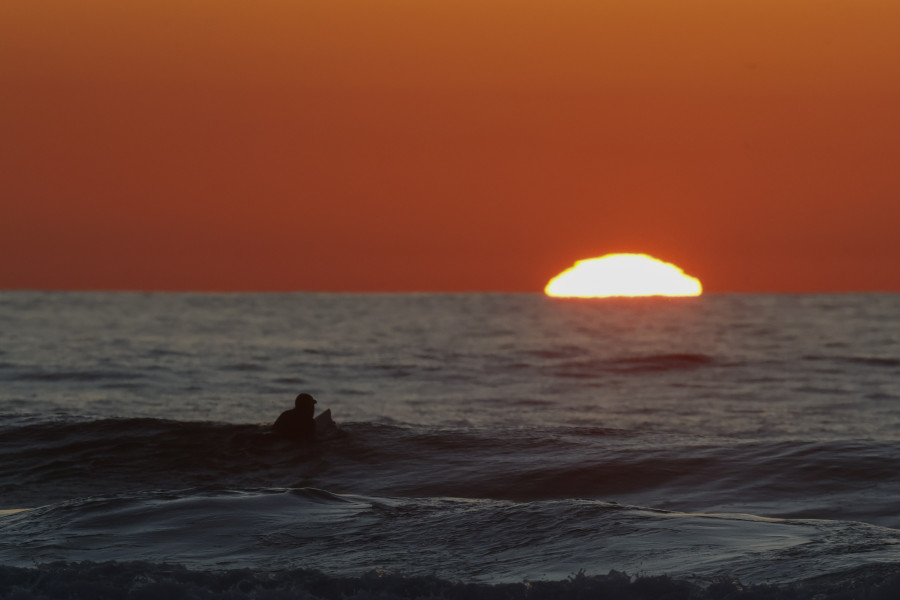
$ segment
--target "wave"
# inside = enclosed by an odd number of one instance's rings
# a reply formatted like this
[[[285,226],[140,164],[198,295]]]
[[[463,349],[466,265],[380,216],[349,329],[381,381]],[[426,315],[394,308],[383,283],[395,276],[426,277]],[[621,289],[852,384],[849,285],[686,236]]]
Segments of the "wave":
[[[813,355],[807,355],[802,358],[809,361],[833,361],[866,366],[887,368],[900,367],[900,359],[886,357],[864,356],[835,356]]]
[[[125,381],[142,379],[145,377],[139,373],[110,370],[103,370],[88,369],[75,371],[31,370],[17,371],[2,378],[8,381],[64,382],[88,382],[93,383],[107,381]]]
[[[312,600],[414,600],[440,598],[451,600],[496,600],[527,599],[531,600],[597,598],[660,600],[744,598],[756,600],[773,600],[815,598],[819,600],[886,600],[900,596],[900,577],[897,566],[873,566],[789,586],[748,585],[726,578],[703,582],[674,579],[667,576],[633,577],[618,571],[592,576],[580,572],[565,580],[491,584],[442,579],[434,576],[412,576],[375,570],[356,577],[335,577],[316,570],[295,569],[273,574],[246,569],[215,571],[190,570],[176,564],[137,562],[68,563],[58,562],[33,568],[0,567],[0,595],[13,598],[117,600],[123,598],[212,598],[286,600],[305,598]]]
[[[346,579],[377,569],[410,577],[432,576],[498,584],[564,579],[582,569],[603,573],[611,569],[680,578],[698,577],[708,581],[724,575],[750,583],[795,583],[799,577],[824,577],[875,563],[900,565],[895,531],[871,525],[841,521],[763,519],[752,515],[679,513],[591,500],[516,502],[444,498],[406,499],[334,494],[321,489],[293,489],[150,492],[75,500],[0,517],[0,562],[19,568],[62,560],[102,562],[112,560],[173,561],[192,569],[248,569],[276,573],[297,569],[315,569]]]
[[[704,354],[682,353],[658,354],[642,356],[631,356],[600,360],[574,360],[563,363],[553,371],[555,376],[564,377],[587,378],[609,373],[630,374],[644,374],[658,372],[691,370],[713,365],[717,363],[716,359]]]
[[[893,527],[900,522],[888,500],[900,492],[895,462],[900,442],[881,441],[672,443],[667,437],[594,427],[501,428],[491,429],[413,427],[397,424],[343,423],[347,438],[301,446],[272,434],[267,425],[172,421],[146,418],[48,422],[18,418],[0,420],[0,508],[33,507],[74,498],[153,489],[224,489],[320,487],[346,493],[410,497],[456,497],[524,501],[572,498],[592,498],[689,511],[739,511],[771,516],[813,516],[821,518],[852,518]],[[882,492],[875,498],[870,493],[874,487]]]
[[[290,467],[308,460],[316,454],[317,448],[300,446],[273,435],[266,426],[229,424],[206,422],[185,422],[148,418],[130,418],[83,421],[41,422],[0,428],[0,494],[7,503],[18,502],[23,506],[33,506],[68,498],[137,489],[170,488],[228,484],[249,485],[286,475],[297,475],[296,483],[304,478]]]

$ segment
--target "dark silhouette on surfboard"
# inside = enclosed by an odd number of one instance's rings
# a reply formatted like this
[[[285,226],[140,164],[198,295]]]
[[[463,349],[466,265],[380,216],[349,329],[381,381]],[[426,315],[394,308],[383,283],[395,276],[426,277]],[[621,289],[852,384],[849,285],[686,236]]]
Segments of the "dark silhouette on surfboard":
[[[321,414],[314,418],[316,401],[310,394],[302,393],[295,398],[295,407],[282,413],[272,426],[275,433],[298,442],[305,443],[337,438],[346,435],[344,431],[338,428],[332,419],[330,409],[325,410]]]

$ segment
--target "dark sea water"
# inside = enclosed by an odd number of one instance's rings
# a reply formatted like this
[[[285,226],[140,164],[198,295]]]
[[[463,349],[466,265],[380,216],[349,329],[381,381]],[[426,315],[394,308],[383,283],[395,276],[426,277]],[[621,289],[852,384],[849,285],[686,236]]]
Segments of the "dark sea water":
[[[695,299],[559,300],[535,294],[418,295],[26,293],[0,292],[0,598],[816,598],[900,598],[900,295],[708,295]],[[268,427],[300,391],[312,393],[347,435],[304,447],[273,435]]]

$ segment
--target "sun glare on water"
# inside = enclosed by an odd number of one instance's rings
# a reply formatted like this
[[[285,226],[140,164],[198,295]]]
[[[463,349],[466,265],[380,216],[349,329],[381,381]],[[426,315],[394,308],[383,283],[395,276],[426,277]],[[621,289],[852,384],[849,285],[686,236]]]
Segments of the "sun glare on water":
[[[564,271],[552,279],[545,288],[545,293],[550,296],[559,297],[608,297],[623,296],[627,297],[650,296],[699,296],[702,292],[702,286],[698,279],[685,274],[679,267],[645,254],[610,254],[600,257],[577,261],[575,265]]]

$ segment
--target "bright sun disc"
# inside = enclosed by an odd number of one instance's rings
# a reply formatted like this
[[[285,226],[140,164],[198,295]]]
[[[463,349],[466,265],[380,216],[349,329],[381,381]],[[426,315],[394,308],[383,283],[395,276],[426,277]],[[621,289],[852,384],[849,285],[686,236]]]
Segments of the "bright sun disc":
[[[702,292],[702,286],[698,279],[685,274],[682,269],[670,263],[664,262],[646,254],[609,254],[601,257],[577,261],[574,266],[564,271],[552,279],[545,288],[545,293],[550,296],[558,297],[665,296],[699,296]]]

